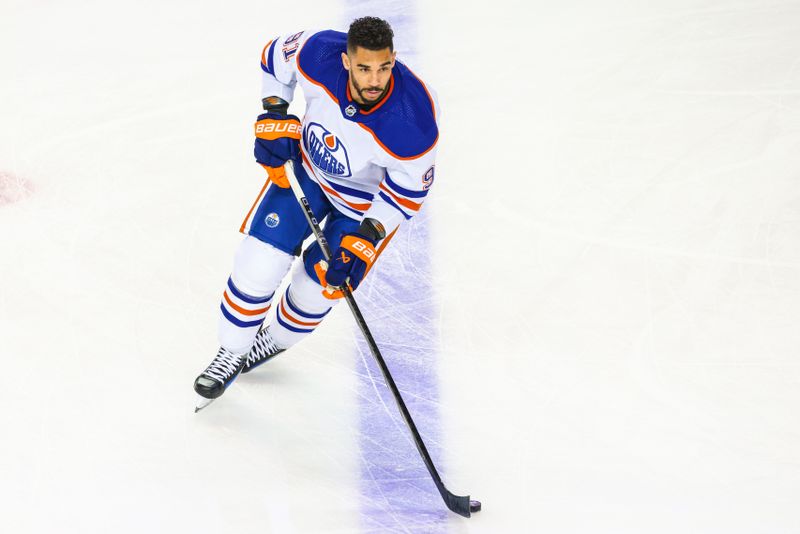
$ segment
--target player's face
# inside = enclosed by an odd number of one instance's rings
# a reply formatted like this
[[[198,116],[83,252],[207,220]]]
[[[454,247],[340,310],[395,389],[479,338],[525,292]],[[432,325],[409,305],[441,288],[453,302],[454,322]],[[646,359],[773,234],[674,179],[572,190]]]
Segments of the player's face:
[[[395,62],[396,53],[387,48],[379,51],[368,50],[362,47],[356,47],[355,51],[342,54],[343,65],[349,72],[350,87],[354,100],[363,104],[367,104],[378,101],[385,93],[388,87]]]

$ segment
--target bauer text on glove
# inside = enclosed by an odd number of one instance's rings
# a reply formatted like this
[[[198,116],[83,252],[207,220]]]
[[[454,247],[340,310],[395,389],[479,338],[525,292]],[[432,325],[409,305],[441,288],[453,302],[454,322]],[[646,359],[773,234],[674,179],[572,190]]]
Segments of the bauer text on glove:
[[[283,166],[288,160],[296,157],[299,153],[299,143],[301,128],[300,120],[295,115],[283,115],[272,111],[259,116],[255,126],[255,140],[254,153],[256,161],[264,167],[272,181],[281,187],[289,187]]]
[[[320,262],[315,270],[323,286],[338,289],[347,283],[351,290],[355,290],[358,286],[368,270],[374,262],[377,255],[373,242],[364,236],[357,234],[346,234],[342,239],[339,246],[333,253],[330,261],[327,266]]]

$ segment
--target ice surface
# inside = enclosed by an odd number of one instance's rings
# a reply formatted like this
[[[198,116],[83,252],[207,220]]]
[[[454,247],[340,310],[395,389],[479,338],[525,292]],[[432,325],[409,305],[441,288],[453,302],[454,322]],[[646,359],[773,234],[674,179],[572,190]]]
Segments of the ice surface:
[[[738,533],[800,531],[800,363],[800,5],[790,1],[532,2],[306,2],[274,6],[248,1],[211,7],[182,1],[55,3],[3,0],[0,21],[0,351],[3,374],[0,452],[0,508],[4,531],[27,533],[237,532]],[[239,237],[236,230],[262,185],[262,170],[252,163],[251,123],[259,108],[259,53],[272,36],[305,28],[345,28],[350,18],[367,12],[387,16],[397,29],[399,56],[438,91],[443,111],[436,184],[421,214],[404,227],[357,297],[449,489],[483,500],[484,510],[469,520],[445,512],[351,317],[341,305],[309,339],[235,384],[223,398],[195,416],[192,382],[216,351],[216,310]]]

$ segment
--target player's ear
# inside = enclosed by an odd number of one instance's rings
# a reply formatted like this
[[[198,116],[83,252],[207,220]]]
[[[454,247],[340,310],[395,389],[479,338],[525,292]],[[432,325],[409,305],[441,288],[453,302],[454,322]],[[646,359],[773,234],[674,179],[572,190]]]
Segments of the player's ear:
[[[392,52],[391,68],[392,66],[392,69],[395,65],[396,57],[397,53],[396,50]]]
[[[343,65],[345,69],[349,71],[350,69],[350,63],[349,58],[345,52],[342,52],[341,56]]]

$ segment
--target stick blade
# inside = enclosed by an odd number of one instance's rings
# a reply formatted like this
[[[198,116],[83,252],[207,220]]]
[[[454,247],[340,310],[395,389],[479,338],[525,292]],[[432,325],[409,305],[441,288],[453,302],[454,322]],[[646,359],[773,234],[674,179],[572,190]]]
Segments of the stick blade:
[[[470,496],[457,496],[449,492],[446,493],[445,498],[446,506],[453,512],[469,519],[472,513],[480,511],[482,507],[480,501],[474,500],[470,500]]]

